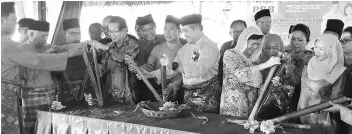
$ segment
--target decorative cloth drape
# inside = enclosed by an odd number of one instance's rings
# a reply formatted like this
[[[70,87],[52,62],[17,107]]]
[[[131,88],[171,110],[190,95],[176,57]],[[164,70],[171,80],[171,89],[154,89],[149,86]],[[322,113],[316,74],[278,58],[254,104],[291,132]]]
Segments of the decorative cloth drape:
[[[155,127],[143,125],[129,123],[123,122],[110,121],[92,118],[76,116],[57,113],[41,111],[38,111],[38,119],[36,132],[42,134],[50,134],[52,129],[53,134],[64,134],[68,133],[73,134],[127,134],[195,134],[195,133],[169,129],[165,128]]]
[[[82,3],[82,1],[64,1],[62,6],[60,14],[58,19],[53,37],[51,44],[55,44],[56,45],[65,43],[64,33],[63,26],[62,24],[63,20],[73,18],[77,18],[79,19],[81,15]]]

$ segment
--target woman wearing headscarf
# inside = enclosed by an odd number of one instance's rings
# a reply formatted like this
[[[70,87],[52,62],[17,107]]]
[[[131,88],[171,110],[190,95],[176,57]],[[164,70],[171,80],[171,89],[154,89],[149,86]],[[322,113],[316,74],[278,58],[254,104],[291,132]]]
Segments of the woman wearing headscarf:
[[[341,75],[345,70],[344,64],[343,51],[338,39],[334,35],[330,34],[323,34],[315,41],[314,46],[314,51],[315,55],[309,60],[308,65],[304,67],[302,74],[301,85],[301,91],[298,106],[298,110],[332,99],[334,90],[339,90],[342,85],[342,79]],[[326,133],[335,133],[335,127],[332,123],[329,113],[324,112],[317,114],[311,114],[304,116],[300,118],[302,123],[314,124],[318,124],[322,125],[327,129]]]
[[[291,106],[296,109],[298,101],[301,89],[301,81],[302,71],[304,67],[305,64],[306,66],[309,60],[313,55],[312,51],[309,51],[305,49],[310,40],[310,31],[309,27],[303,24],[296,24],[292,29],[292,34],[290,43],[292,47],[292,49],[289,53],[291,56],[292,63],[295,65],[294,73],[290,79],[290,85],[294,86],[295,87],[293,95],[291,99]]]
[[[279,53],[283,54],[289,58],[285,58],[285,63],[286,64],[282,65],[283,69],[283,73],[280,74],[276,77],[280,77],[280,84],[278,85],[273,86],[267,100],[263,105],[263,106],[260,110],[258,116],[262,119],[270,119],[287,113],[291,111],[292,111],[290,105],[290,97],[292,97],[294,87],[290,85],[288,85],[289,81],[289,79],[293,74],[294,65],[292,63],[287,53],[284,54],[284,45],[282,40],[280,36],[276,34],[270,34],[266,36],[265,37],[265,41],[263,45],[263,49],[262,54],[260,58],[260,62],[263,63],[267,61],[273,56],[277,56],[281,55]],[[270,70],[269,68],[268,68],[261,71],[264,78],[263,80],[265,80]]]
[[[258,58],[262,51],[263,39],[263,34],[259,28],[255,26],[247,27],[240,36],[237,44],[235,48],[227,50],[224,55],[223,60],[224,61],[223,68],[223,87],[221,97],[220,110],[220,114],[243,117],[249,116],[250,112],[251,111],[258,96],[258,91],[260,87],[263,80],[260,71],[267,68],[280,63],[280,58],[276,57],[272,57],[266,62],[258,65],[254,62],[259,60]]]

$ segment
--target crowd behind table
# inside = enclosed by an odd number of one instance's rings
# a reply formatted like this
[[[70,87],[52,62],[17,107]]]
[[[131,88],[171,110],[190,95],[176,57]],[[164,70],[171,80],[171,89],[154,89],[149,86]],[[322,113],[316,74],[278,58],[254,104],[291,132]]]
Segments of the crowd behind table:
[[[276,33],[270,33],[271,25],[271,18],[270,11],[266,9],[257,12],[254,17],[256,25],[247,27],[246,22],[242,20],[235,20],[230,26],[230,34],[234,39],[223,44],[220,50],[215,42],[203,33],[202,15],[192,14],[179,18],[170,15],[166,16],[163,35],[156,34],[156,26],[151,14],[138,17],[134,29],[138,37],[129,34],[126,20],[119,16],[106,16],[101,24],[95,22],[88,28],[91,40],[81,42],[81,29],[78,17],[63,20],[65,44],[46,44],[50,25],[48,22],[25,18],[17,21],[13,2],[2,2],[1,16],[2,80],[1,86],[2,94],[2,133],[18,133],[21,128],[24,133],[35,133],[36,110],[48,111],[53,101],[58,100],[64,105],[74,101],[78,93],[87,70],[83,57],[84,50],[92,47],[97,48],[97,58],[102,75],[99,80],[102,84],[103,100],[107,102],[114,102],[130,104],[136,104],[142,101],[158,101],[142,80],[140,74],[136,74],[135,64],[140,68],[158,94],[167,96],[168,101],[176,101],[185,105],[188,109],[203,112],[241,117],[248,117],[260,92],[260,88],[268,75],[270,68],[283,62],[284,71],[280,78],[282,83],[274,88],[258,115],[258,119],[269,119],[343,96],[352,97],[352,27],[343,28],[345,24],[340,20],[332,19],[327,21],[325,31],[314,41],[310,40],[311,32],[320,32],[311,30],[304,24],[298,24],[291,26],[288,32],[290,40],[289,46],[285,47],[281,38]],[[331,104],[334,106],[321,112],[307,115],[289,122],[298,123],[323,125],[326,133],[351,133],[352,112],[349,104]],[[167,85],[165,89],[161,89],[161,66],[166,66]],[[15,31],[16,23],[21,37],[19,41],[10,40]],[[83,92],[97,96],[89,82]],[[179,38],[182,33],[186,39]],[[88,104],[82,100],[81,105]],[[313,47],[307,44],[313,42]]]

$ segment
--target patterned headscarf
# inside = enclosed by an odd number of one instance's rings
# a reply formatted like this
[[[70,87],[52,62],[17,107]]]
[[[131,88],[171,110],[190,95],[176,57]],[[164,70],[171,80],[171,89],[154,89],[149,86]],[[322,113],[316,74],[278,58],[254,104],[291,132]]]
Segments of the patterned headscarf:
[[[263,35],[263,34],[259,27],[255,26],[250,26],[243,31],[239,37],[236,47],[234,49],[245,58],[250,60],[252,61],[256,61],[259,57],[262,51],[263,44],[264,40],[263,41],[257,50],[248,58],[243,54],[247,47],[248,38],[253,35]]]
[[[309,62],[307,67],[308,77],[313,80],[317,80],[324,79],[328,81],[329,83],[333,84],[340,76],[344,71],[347,67],[344,67],[344,60],[342,47],[337,37],[331,34],[322,34],[317,40],[323,44],[325,48],[325,50],[328,50],[328,57],[322,61],[317,60],[315,55],[312,57]]]

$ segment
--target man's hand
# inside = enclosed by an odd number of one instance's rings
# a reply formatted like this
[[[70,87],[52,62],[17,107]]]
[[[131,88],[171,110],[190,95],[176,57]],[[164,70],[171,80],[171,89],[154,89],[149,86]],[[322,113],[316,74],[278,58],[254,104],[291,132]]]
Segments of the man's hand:
[[[131,71],[136,73],[136,71],[134,67],[135,66],[134,63],[135,65],[133,57],[126,54],[124,57],[125,64],[129,65],[128,66],[128,69]]]
[[[327,109],[321,111],[328,112],[338,112],[342,109],[348,109],[348,108],[343,106],[339,104],[336,104],[330,101],[328,102],[333,106]]]
[[[166,89],[162,89],[163,93],[163,95],[167,96],[167,97],[173,94],[171,94],[173,91],[173,89],[171,85],[168,85]]]
[[[109,47],[103,44],[102,44],[99,42],[95,40],[91,40],[86,42],[92,46],[92,47],[102,50],[107,51]]]
[[[155,77],[153,73],[149,72],[142,68],[139,69],[141,70],[145,77],[149,79],[150,78],[154,78]],[[137,73],[136,74],[137,78],[140,80],[142,80],[142,76]]]
[[[77,46],[75,47],[74,47],[68,51],[68,57],[72,57],[76,56],[81,55],[84,53],[84,48],[83,50],[82,46]]]

